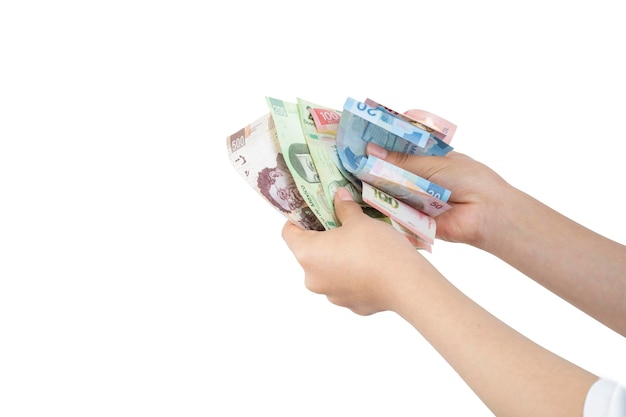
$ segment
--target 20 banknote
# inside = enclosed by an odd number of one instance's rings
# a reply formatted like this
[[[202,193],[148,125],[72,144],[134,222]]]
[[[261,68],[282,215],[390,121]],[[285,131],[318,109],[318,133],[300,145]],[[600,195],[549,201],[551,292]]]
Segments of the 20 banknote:
[[[271,97],[265,97],[269,112],[228,137],[227,147],[231,163],[249,185],[277,210],[301,228],[322,231],[341,226],[333,205],[334,194],[341,187],[346,187],[367,215],[390,224],[407,237],[414,247],[432,252],[436,230],[435,217],[451,208],[447,202],[451,194],[449,190],[401,168],[366,153],[367,143],[372,142],[386,149],[413,155],[444,156],[453,149],[450,142],[456,130],[456,125],[427,111],[415,110],[400,113],[369,98],[360,102],[348,96],[341,111],[298,98],[294,103]]]

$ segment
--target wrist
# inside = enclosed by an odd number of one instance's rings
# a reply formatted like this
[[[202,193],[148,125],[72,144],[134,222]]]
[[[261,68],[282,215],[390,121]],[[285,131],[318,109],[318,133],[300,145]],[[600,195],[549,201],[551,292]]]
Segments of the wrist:
[[[414,258],[410,261],[404,262],[405,268],[394,275],[389,309],[413,324],[415,324],[413,319],[416,314],[416,310],[428,310],[427,305],[440,297],[436,293],[435,289],[439,286],[441,282],[448,282],[445,278],[433,265],[420,254],[416,252]]]
[[[491,204],[482,210],[482,225],[479,229],[476,241],[470,244],[489,253],[496,255],[503,249],[514,247],[519,243],[529,238],[528,234],[532,234],[533,222],[532,218],[536,216],[537,210],[536,202],[533,198],[512,186],[508,185],[498,191],[495,198],[491,200]]]

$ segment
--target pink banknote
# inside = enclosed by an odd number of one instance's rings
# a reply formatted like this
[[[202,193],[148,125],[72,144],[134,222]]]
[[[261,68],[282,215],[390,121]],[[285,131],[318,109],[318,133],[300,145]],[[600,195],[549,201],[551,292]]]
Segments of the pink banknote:
[[[323,108],[312,108],[309,110],[315,124],[317,131],[321,133],[336,134],[341,114],[340,112]]]
[[[372,107],[384,109],[388,112],[429,132],[446,143],[450,143],[457,127],[455,124],[441,117],[429,112],[423,110],[415,109],[408,110],[404,113],[400,113],[371,99],[367,98],[364,103]]]
[[[420,211],[384,192],[364,182],[363,187],[363,199],[366,203],[375,208],[414,234],[418,239],[413,244],[418,244],[425,249],[430,251],[436,235],[436,223],[434,219]],[[421,241],[426,244],[420,244]]]

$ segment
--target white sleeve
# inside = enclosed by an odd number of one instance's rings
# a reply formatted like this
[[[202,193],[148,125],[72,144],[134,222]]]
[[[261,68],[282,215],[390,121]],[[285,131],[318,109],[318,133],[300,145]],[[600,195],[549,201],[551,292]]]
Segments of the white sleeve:
[[[587,394],[584,406],[583,417],[626,417],[626,388],[608,379],[601,378],[592,385]]]

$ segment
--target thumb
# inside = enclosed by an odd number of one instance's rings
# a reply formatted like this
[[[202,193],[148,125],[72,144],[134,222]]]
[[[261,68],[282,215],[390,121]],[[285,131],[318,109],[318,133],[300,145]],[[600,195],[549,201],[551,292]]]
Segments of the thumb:
[[[337,191],[334,197],[334,201],[335,211],[337,217],[342,224],[354,216],[363,215],[362,209],[360,205],[354,201],[350,192],[347,188],[341,186]]]
[[[406,170],[426,179],[428,179],[447,165],[449,164],[449,159],[444,158],[437,156],[432,156],[410,155],[405,153],[390,151],[372,142],[368,142],[366,149],[366,153]]]

